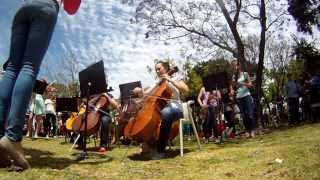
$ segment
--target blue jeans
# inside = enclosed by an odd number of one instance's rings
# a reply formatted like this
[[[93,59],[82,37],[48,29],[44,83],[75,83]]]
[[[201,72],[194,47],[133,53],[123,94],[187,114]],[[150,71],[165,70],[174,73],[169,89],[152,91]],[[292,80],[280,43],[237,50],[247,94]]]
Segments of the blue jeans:
[[[253,98],[250,96],[252,95],[250,95],[240,98],[237,99],[238,104],[240,111],[241,116],[243,120],[244,125],[246,130],[250,132],[251,131],[256,129],[256,124],[254,116],[254,107]]]
[[[49,45],[51,38],[57,19],[59,7],[54,0],[27,0],[17,12],[14,18],[12,26],[11,40],[10,53],[7,65],[5,69],[6,71],[0,82],[0,137],[6,135],[11,140],[17,142],[22,141],[24,119],[31,96],[32,91],[41,63]],[[7,120],[7,127],[5,130],[5,122]]]
[[[169,104],[163,108],[160,112],[161,116],[161,121],[160,132],[159,137],[157,143],[157,151],[161,153],[163,153],[164,152],[169,138],[170,132],[173,122],[183,117],[183,113],[180,106],[175,105]]]

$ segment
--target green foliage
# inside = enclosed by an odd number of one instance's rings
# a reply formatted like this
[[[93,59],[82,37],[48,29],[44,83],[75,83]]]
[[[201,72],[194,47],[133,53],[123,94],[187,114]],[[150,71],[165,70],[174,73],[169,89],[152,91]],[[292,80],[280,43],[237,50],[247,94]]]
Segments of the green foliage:
[[[320,27],[320,22],[319,18],[320,12],[320,1],[318,0],[288,0],[289,6],[288,10],[289,12],[294,18],[297,22],[297,26],[299,31],[305,32],[311,34],[312,34],[312,25],[316,25],[319,29]]]
[[[291,60],[289,64],[285,66],[285,72],[281,69],[266,69],[264,72],[265,78],[272,82],[268,82],[268,85],[266,81],[266,79],[264,82],[264,89],[263,87],[265,97],[268,102],[274,101],[278,95],[282,93],[283,89],[283,88],[286,84],[288,80],[288,74],[291,74],[293,79],[299,79],[301,76],[302,71],[303,67],[303,62],[300,60]]]
[[[313,74],[320,71],[320,50],[316,48],[314,44],[313,43],[309,43],[304,39],[299,39],[301,40],[295,39],[296,43],[295,48],[294,46],[295,51],[294,52],[297,57],[298,60],[302,60],[304,63],[304,70],[312,74]]]
[[[200,90],[203,85],[202,82],[202,78],[213,73],[228,72],[228,74],[231,74],[231,67],[230,62],[224,59],[215,59],[217,60],[212,60],[199,62],[193,66],[191,64],[187,64],[187,69],[186,67],[187,75],[186,73],[187,79],[187,83],[190,89],[190,96],[197,96]]]
[[[80,87],[79,88],[79,84],[78,82],[74,82],[74,83],[65,84],[61,83],[55,83],[51,85],[54,86],[57,90],[57,97],[73,97],[78,96],[80,91],[79,89]]]
[[[303,61],[299,60],[294,60],[290,62],[287,69],[287,73],[292,75],[292,78],[295,79],[299,79],[303,71]],[[286,81],[288,80],[287,78]]]

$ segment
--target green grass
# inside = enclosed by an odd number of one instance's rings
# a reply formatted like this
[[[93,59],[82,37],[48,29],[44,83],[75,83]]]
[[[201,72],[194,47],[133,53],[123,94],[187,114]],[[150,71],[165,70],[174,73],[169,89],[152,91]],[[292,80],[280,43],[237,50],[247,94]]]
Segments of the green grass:
[[[239,139],[221,144],[204,144],[201,151],[197,150],[196,143],[185,140],[186,145],[184,157],[180,157],[178,143],[170,150],[167,158],[160,160],[148,160],[141,158],[138,154],[140,150],[138,147],[129,147],[125,146],[117,147],[103,155],[95,153],[93,142],[89,146],[89,159],[82,161],[76,160],[80,151],[74,150],[69,151],[71,144],[65,144],[63,138],[57,139],[24,139],[23,143],[26,152],[27,158],[33,168],[22,172],[9,172],[5,169],[0,170],[0,178],[3,179],[320,179],[320,124],[309,124],[300,127],[288,129],[276,130],[268,134],[261,135],[254,139]],[[284,161],[280,164],[274,160],[278,158]]]

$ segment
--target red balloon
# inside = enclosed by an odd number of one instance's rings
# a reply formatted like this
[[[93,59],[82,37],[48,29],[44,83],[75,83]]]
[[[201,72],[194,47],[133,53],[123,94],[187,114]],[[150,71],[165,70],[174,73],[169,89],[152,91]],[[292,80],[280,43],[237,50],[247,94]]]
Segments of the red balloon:
[[[63,3],[64,9],[68,14],[72,15],[76,13],[80,6],[81,2],[81,0],[64,0]]]

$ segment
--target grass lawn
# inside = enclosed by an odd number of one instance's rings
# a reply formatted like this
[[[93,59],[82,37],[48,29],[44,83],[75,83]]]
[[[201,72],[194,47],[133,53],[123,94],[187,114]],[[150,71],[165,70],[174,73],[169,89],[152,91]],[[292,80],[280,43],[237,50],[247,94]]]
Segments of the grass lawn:
[[[5,169],[0,169],[0,179],[320,179],[320,123],[317,124],[309,124],[302,126],[288,129],[276,130],[270,133],[258,136],[256,138],[247,140],[243,139],[238,139],[220,144],[211,143],[202,145],[202,151],[198,150],[195,141],[189,142],[185,140],[186,147],[184,157],[179,157],[178,141],[169,152],[167,158],[159,160],[148,160],[141,158],[138,154],[140,150],[138,147],[126,147],[128,146],[115,147],[110,151],[104,154],[95,153],[93,141],[89,146],[89,159],[81,161],[76,160],[80,151],[74,150],[70,150],[71,144],[64,143],[64,138],[52,139],[24,139],[23,143],[28,160],[33,168],[22,172],[9,172]]]

